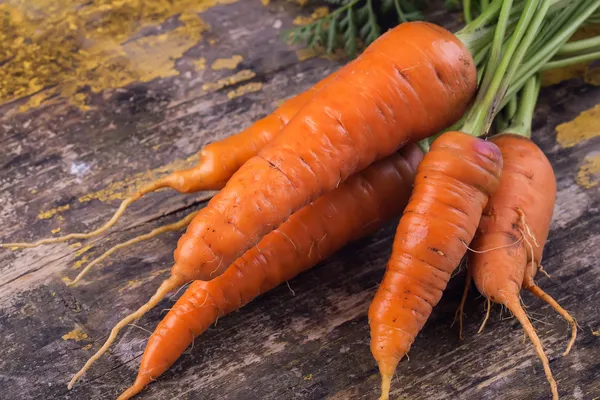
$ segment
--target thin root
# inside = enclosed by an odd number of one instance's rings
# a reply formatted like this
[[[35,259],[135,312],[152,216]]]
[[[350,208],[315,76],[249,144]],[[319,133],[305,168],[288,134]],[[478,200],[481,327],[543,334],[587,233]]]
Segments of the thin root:
[[[179,230],[188,225],[199,211],[194,211],[182,219],[176,222],[153,229],[151,232],[138,236],[127,241],[114,246],[92,261],[79,273],[75,279],[67,283],[67,286],[71,287],[77,284],[87,273],[92,267],[101,262],[118,250],[128,247],[146,240],[151,239],[163,233],[171,231]]]
[[[507,306],[519,321],[533,344],[536,352],[542,363],[547,380],[550,384],[553,400],[558,400],[558,394],[557,385],[554,379],[550,368],[548,359],[544,351],[541,341],[537,335],[535,330],[518,300],[514,299],[513,301],[507,302]]]
[[[460,304],[455,314],[453,322],[451,326],[452,327],[458,316],[459,324],[459,339],[464,341],[463,330],[463,320],[464,308],[466,300],[471,284],[472,277],[470,268],[467,268],[467,270],[464,290],[462,296]]]
[[[163,282],[156,292],[147,303],[140,307],[138,310],[122,319],[122,320],[113,327],[108,338],[104,344],[86,363],[82,369],[75,374],[68,384],[68,389],[71,390],[74,384],[92,365],[96,361],[104,354],[115,340],[120,330],[143,316],[147,312],[159,303],[166,295],[169,292],[180,286],[183,282],[176,276],[172,276]]]
[[[288,288],[292,294],[292,296],[295,296],[295,292],[291,287],[288,280],[287,282],[286,280],[286,283],[288,287]]]
[[[500,246],[489,249],[479,251],[471,248],[463,241],[461,239],[460,241],[467,249],[468,250],[474,253],[482,254],[485,253],[501,249],[514,246],[522,242],[523,240],[523,236],[516,241],[512,243],[505,245]]]
[[[541,300],[547,303],[566,320],[570,324],[571,328],[571,338],[569,341],[565,351],[564,350],[563,356],[568,355],[576,339],[577,333],[577,327],[576,323],[574,319],[565,309],[561,307],[559,303],[554,300],[551,296],[546,293],[538,286],[533,281],[531,284],[527,285],[526,289]]]
[[[488,297],[487,300],[487,308],[486,315],[477,333],[480,334],[483,330],[488,320],[490,315],[491,305],[491,301]]]
[[[113,215],[110,220],[100,227],[92,231],[85,233],[73,233],[58,237],[44,239],[29,243],[25,242],[11,243],[6,243],[0,244],[0,247],[32,248],[42,245],[63,242],[73,239],[88,239],[102,234],[115,225],[118,220],[124,213],[128,206],[146,194],[168,186],[169,184],[167,177],[155,181],[147,185],[129,197],[123,200],[117,210]]]

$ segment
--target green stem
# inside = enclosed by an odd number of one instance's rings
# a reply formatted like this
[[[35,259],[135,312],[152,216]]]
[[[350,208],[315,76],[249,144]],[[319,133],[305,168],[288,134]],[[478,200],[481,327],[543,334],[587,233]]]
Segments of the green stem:
[[[508,133],[520,135],[531,139],[531,130],[533,117],[541,85],[541,81],[535,74],[526,82],[521,93],[520,99],[517,112],[510,125],[500,133]]]
[[[554,55],[558,49],[562,47],[572,35],[600,5],[597,0],[585,0],[578,4],[573,5],[575,11],[569,10],[564,11],[570,13],[570,18],[562,27],[558,33],[547,42],[537,51],[521,65],[505,96],[509,97],[521,89],[527,80],[538,70],[540,65],[546,64]]]
[[[466,23],[469,24],[473,21],[471,7],[471,0],[463,0],[463,10],[464,18]]]
[[[482,0],[480,1],[481,9],[482,11],[486,9],[489,5],[489,1],[487,0]]]
[[[600,51],[595,52],[581,55],[563,59],[555,61],[551,61],[547,63],[540,68],[540,71],[544,71],[554,69],[570,66],[575,64],[588,62],[600,59]]]
[[[578,55],[584,52],[588,52],[591,50],[597,51],[600,50],[600,36],[590,38],[581,40],[568,43],[562,46],[556,54],[558,56],[569,56]]]
[[[518,22],[514,32],[509,40],[507,48],[501,60],[500,64],[494,72],[489,88],[484,91],[480,90],[474,104],[469,113],[465,124],[462,131],[476,136],[480,136],[486,133],[496,113],[500,109],[493,106],[501,99],[504,94],[500,89],[504,86],[505,82],[510,82],[512,77],[511,72],[515,69],[510,67],[513,62],[517,65],[521,61],[515,61],[512,57],[516,54],[524,53],[526,46],[521,50],[520,42],[525,37],[524,43],[528,45],[529,39],[538,29],[528,29],[529,24],[533,18],[536,23],[540,15],[543,21],[545,12],[539,12],[538,7],[539,0],[527,0],[525,7]],[[502,9],[511,7],[512,2],[507,1]],[[549,5],[547,0],[543,4]],[[503,13],[503,15],[510,15],[510,13]]]
[[[511,96],[511,97],[507,99],[508,103],[506,107],[506,117],[510,120],[514,117],[516,113],[518,108],[518,104],[517,97],[515,96]]]
[[[506,0],[500,12],[491,47],[487,64],[486,65],[486,73],[483,78],[483,81],[479,89],[481,91],[487,91],[497,69],[501,55],[503,42],[505,38],[508,23],[512,7],[513,0]]]

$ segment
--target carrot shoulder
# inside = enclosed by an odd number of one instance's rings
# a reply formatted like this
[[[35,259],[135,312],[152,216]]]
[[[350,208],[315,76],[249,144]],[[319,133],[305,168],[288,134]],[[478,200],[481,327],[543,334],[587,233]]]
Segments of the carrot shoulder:
[[[391,256],[382,282],[369,309],[369,321],[371,332],[371,350],[378,364],[382,379],[382,399],[388,399],[392,376],[398,363],[408,352],[417,335],[441,297],[451,275],[460,262],[475,232],[489,195],[497,188],[502,166],[501,151],[493,144],[460,132],[447,132],[434,141],[430,151],[425,156],[418,168],[413,193],[398,225]]]
[[[309,103],[302,108],[277,137],[256,156],[252,158],[235,173],[225,186],[194,219],[178,243],[172,275],[183,282],[196,279],[209,280],[223,273],[232,262],[269,232],[281,225],[291,214],[323,194],[333,189],[355,172],[362,170],[374,161],[391,154],[408,141],[416,141],[431,135],[458,120],[466,109],[475,92],[476,76],[473,60],[465,46],[450,32],[429,23],[405,23],[389,31],[369,46],[361,56],[341,69],[326,87],[314,95]]]
[[[240,308],[259,295],[292,278],[332,254],[348,242],[369,234],[378,228],[380,223],[399,214],[408,200],[417,165],[423,156],[416,145],[409,145],[400,152],[378,162],[343,183],[336,189],[295,213],[278,229],[267,235],[259,244],[248,251],[240,258],[222,275],[209,282],[194,281],[157,327],[149,340],[141,362],[140,369],[134,385],[121,395],[120,399],[126,399],[136,394],[170,367],[197,336],[201,334],[220,317]]]

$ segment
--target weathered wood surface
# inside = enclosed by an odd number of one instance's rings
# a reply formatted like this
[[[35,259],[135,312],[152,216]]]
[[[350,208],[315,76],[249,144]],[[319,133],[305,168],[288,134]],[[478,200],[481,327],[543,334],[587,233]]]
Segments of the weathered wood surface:
[[[140,173],[189,156],[206,143],[233,133],[274,108],[276,101],[304,90],[340,65],[317,57],[299,63],[295,51],[280,41],[277,26],[289,27],[297,9],[286,3],[264,7],[258,2],[245,1],[212,7],[200,15],[212,27],[199,42],[176,61],[179,75],[91,95],[90,101],[96,108],[85,112],[68,105],[60,96],[53,104],[21,113],[13,112],[23,101],[0,106],[3,117],[0,126],[0,241],[31,240],[51,236],[51,230],[61,227],[62,233],[92,229],[108,218],[120,199],[80,201],[81,197]],[[178,233],[166,234],[115,255],[76,288],[67,288],[60,278],[75,275],[74,262],[85,257],[89,259],[121,241],[176,219],[205,204],[206,195],[184,196],[159,191],[131,208],[117,227],[108,234],[89,242],[95,247],[84,253],[66,243],[16,252],[0,250],[0,399],[111,399],[132,382],[148,333],[134,327],[126,328],[113,349],[69,392],[66,382],[101,345],[112,325],[147,299],[169,269]],[[369,351],[369,334],[366,313],[385,266],[395,228],[392,221],[378,233],[348,247],[332,258],[289,283],[294,295],[285,284],[224,319],[195,341],[194,347],[139,397],[145,399],[338,399],[375,398],[379,385],[378,371]],[[523,299],[548,352],[561,394],[566,399],[592,399],[600,397],[600,338],[591,333],[600,329],[600,209],[600,185],[586,189],[576,184],[576,174],[585,157],[600,150],[599,137],[566,149],[557,145],[555,126],[600,103],[600,89],[572,80],[544,90],[536,118],[534,138],[554,164],[558,182],[557,206],[543,265],[553,278],[539,277],[539,284],[574,314],[580,325],[578,341],[569,357],[560,356],[568,339],[568,325],[547,306],[525,293]],[[466,341],[458,341],[456,328],[450,326],[461,295],[464,273],[454,279],[411,350],[410,361],[400,363],[392,397],[414,399],[547,399],[549,393],[542,369],[529,343],[523,344],[523,334],[515,319],[503,319],[497,306],[483,334],[475,334],[484,312],[484,302],[471,291],[466,312]],[[211,93],[201,89],[203,85],[248,68],[257,74],[250,82],[262,83],[261,90],[230,100],[227,94],[236,84]],[[165,300],[137,324],[151,331],[173,300]],[[209,69],[215,58],[242,55],[244,59],[235,71]],[[38,214],[67,204],[70,208],[45,219]],[[206,57],[207,69],[194,71],[190,61]],[[61,338],[76,328],[83,333],[79,341]]]

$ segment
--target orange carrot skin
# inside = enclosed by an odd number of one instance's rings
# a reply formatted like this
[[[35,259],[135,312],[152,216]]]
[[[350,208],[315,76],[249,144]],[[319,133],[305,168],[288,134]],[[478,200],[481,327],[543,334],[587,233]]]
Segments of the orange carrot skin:
[[[199,153],[199,162],[194,168],[173,172],[166,180],[162,187],[170,187],[182,193],[191,193],[203,190],[218,190],[224,187],[229,179],[244,163],[257,154],[269,143],[273,140],[292,118],[312,97],[316,93],[328,83],[334,75],[332,74],[319,82],[311,88],[286,101],[271,114],[257,121],[243,131],[207,145],[202,148]]]
[[[441,297],[451,275],[460,262],[475,232],[489,194],[494,192],[498,185],[502,166],[501,154],[497,147],[493,144],[460,132],[448,132],[436,139],[418,168],[413,193],[398,226],[391,256],[382,282],[369,309],[369,320],[371,331],[371,350],[378,364],[383,378],[390,380],[399,361],[409,350],[412,343]]]
[[[374,232],[382,222],[399,214],[408,200],[417,166],[423,156],[421,150],[411,143],[398,153],[376,163],[352,177],[338,188],[295,213],[279,229],[272,232],[235,262],[224,274],[209,282],[195,281],[170,310],[150,338],[142,359],[139,374],[133,387],[120,398],[125,399],[141,390],[151,381],[168,369],[192,342],[193,338],[204,332],[216,319],[241,307],[259,295],[292,278],[332,254],[348,242]]]
[[[499,188],[491,198],[480,222],[478,234],[471,247],[479,251],[493,248],[504,247],[497,250],[483,253],[475,253],[469,257],[474,281],[481,294],[493,301],[504,304],[510,296],[518,295],[524,282],[534,277],[541,259],[544,245],[548,236],[556,195],[556,181],[552,166],[544,154],[534,142],[521,136],[502,134],[491,139],[502,151],[504,162],[503,172]],[[532,243],[534,258],[532,265],[529,255],[529,247],[523,242],[518,243],[523,234],[518,230],[522,228],[518,209],[524,213],[526,223],[539,244],[539,248],[528,238]]]
[[[542,343],[521,304],[519,295],[521,288],[537,287],[533,281],[548,234],[556,195],[556,184],[553,169],[543,152],[530,140],[521,136],[504,134],[491,139],[500,148],[505,163],[498,190],[491,197],[482,217],[476,238],[471,245],[477,251],[469,257],[469,266],[472,278],[480,293],[490,300],[505,305],[516,317],[529,337],[541,361],[552,392],[552,399],[558,399],[558,388],[551,371],[548,359],[544,351]],[[572,325],[573,337],[569,349],[576,336],[576,328],[571,316],[556,303],[555,307]],[[540,247],[537,247],[529,236],[525,224],[529,229]],[[531,247],[527,245],[526,240],[530,241]],[[548,296],[550,302],[555,302]]]
[[[416,141],[435,133],[459,119],[471,101],[476,89],[476,73],[474,63],[468,51],[452,33],[434,25],[420,22],[402,24],[381,36],[361,56],[338,71],[328,85],[313,96],[310,102],[301,109],[277,137],[256,156],[247,161],[232,177],[225,186],[196,217],[178,243],[172,274],[184,280],[210,280],[224,272],[231,263],[268,233],[279,226],[294,212],[334,188],[354,173],[363,169],[375,161],[391,154],[409,141]]]

